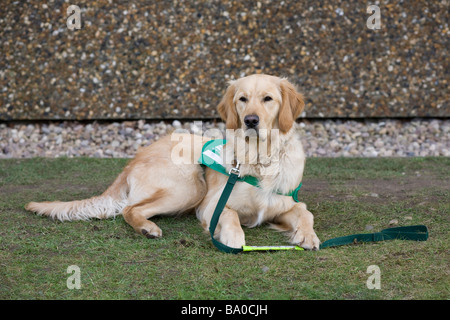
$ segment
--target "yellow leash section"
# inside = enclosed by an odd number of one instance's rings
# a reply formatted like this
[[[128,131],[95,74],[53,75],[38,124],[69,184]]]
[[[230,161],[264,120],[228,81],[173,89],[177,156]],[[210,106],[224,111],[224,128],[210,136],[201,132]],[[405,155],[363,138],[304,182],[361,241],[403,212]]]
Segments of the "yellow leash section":
[[[304,249],[298,246],[242,246],[243,252],[256,251],[267,251],[286,250],[294,250],[303,251]]]

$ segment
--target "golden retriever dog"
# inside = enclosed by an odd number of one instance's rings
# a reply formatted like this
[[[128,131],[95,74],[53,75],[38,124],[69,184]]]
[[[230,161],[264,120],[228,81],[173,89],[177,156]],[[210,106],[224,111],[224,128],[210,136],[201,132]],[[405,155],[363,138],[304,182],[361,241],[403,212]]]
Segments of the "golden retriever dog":
[[[313,228],[313,216],[304,203],[294,201],[292,197],[284,195],[298,186],[302,179],[305,162],[305,154],[294,122],[304,108],[303,97],[289,81],[278,77],[266,75],[251,75],[231,82],[218,106],[219,113],[226,124],[228,138],[221,155],[227,172],[239,162],[241,176],[250,175],[260,180],[258,188],[242,181],[237,183],[220,217],[214,237],[227,246],[239,248],[246,244],[242,226],[255,227],[265,223],[288,234],[290,243],[312,250],[318,250],[320,242]],[[227,180],[227,176],[208,167],[204,168],[197,162],[202,152],[202,146],[211,138],[183,133],[173,133],[139,150],[136,156],[102,195],[79,201],[65,202],[31,202],[25,206],[27,210],[63,221],[110,218],[122,213],[126,222],[137,232],[149,238],[162,237],[162,230],[150,218],[156,215],[177,214],[194,210],[204,229],[208,230],[213,213]]]

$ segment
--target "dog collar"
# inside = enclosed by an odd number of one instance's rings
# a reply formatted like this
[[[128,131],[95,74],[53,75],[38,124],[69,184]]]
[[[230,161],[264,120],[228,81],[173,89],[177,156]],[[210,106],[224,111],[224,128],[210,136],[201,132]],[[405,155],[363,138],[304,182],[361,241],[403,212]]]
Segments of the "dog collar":
[[[223,145],[227,144],[225,139],[214,139],[216,140],[211,140],[205,143],[203,146],[201,155],[198,161],[199,163],[212,169],[225,175],[230,176],[230,173],[226,171],[226,169],[223,164],[223,160],[221,155],[223,150]],[[239,176],[237,181],[242,181],[247,183],[253,186],[260,188],[259,184],[259,180],[253,176],[248,175],[244,176]],[[297,195],[302,185],[301,181],[297,188],[287,193],[275,192],[277,194],[287,196],[291,196],[295,202],[299,202]]]

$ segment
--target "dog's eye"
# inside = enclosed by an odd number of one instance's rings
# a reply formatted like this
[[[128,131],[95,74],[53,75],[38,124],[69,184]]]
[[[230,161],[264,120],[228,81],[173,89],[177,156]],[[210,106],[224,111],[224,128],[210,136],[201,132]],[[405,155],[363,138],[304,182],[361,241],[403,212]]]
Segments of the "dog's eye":
[[[265,97],[264,98],[264,102],[268,102],[273,100],[272,97],[268,96],[267,96]]]
[[[244,102],[244,103],[248,101],[246,97],[241,97],[240,96],[239,101]]]

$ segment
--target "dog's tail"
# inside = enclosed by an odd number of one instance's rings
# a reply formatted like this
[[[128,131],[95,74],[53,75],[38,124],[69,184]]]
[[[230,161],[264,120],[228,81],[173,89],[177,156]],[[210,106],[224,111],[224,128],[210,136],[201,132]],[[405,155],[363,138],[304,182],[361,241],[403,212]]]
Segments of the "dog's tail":
[[[127,176],[126,172],[122,172],[113,183],[102,195],[93,197],[88,199],[68,202],[62,202],[58,201],[50,202],[31,202],[26,205],[24,209],[35,212],[39,215],[47,216],[62,221],[87,220],[94,218],[101,219],[113,217],[122,213],[122,210],[127,204],[128,189]]]

